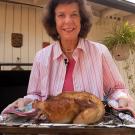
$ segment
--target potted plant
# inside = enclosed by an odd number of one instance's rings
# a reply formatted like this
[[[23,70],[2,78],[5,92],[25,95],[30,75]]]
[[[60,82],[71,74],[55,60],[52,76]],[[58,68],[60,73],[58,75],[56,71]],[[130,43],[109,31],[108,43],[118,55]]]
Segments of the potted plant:
[[[109,48],[110,51],[111,49],[112,54],[115,58],[117,60],[124,60],[128,58],[130,53],[130,49],[132,53],[135,49],[135,25],[131,25],[127,22],[125,22],[120,25],[115,24],[112,31],[109,36],[105,37],[104,41],[103,41],[105,45]]]

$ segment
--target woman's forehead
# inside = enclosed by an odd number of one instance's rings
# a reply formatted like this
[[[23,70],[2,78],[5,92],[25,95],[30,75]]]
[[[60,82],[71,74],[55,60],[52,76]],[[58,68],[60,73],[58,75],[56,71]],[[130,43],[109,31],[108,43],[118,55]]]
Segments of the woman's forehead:
[[[56,14],[58,12],[70,11],[75,12],[75,11],[79,11],[79,7],[77,3],[73,2],[75,3],[70,3],[66,4],[68,3],[64,4],[58,4],[56,8],[55,9]]]

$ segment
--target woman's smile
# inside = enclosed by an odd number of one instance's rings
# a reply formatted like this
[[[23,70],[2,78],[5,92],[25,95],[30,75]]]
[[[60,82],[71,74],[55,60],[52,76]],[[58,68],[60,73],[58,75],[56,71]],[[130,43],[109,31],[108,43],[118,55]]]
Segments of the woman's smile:
[[[74,32],[75,28],[63,28],[64,33],[65,32],[70,33]]]

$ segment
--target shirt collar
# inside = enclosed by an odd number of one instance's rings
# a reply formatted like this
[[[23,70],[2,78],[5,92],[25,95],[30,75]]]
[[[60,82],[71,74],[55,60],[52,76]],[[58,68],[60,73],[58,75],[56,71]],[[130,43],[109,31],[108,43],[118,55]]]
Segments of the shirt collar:
[[[59,41],[56,41],[54,47],[53,45],[54,50],[53,48],[54,54],[53,60],[54,58],[54,60],[59,58],[59,57],[63,55],[63,53],[61,49]],[[76,49],[79,50],[77,49],[84,51],[82,52],[86,52],[85,41],[85,39],[81,38],[80,38]]]
[[[56,59],[60,57],[60,55],[61,57],[63,53],[61,49],[59,41],[56,41],[53,47],[54,55],[53,59],[55,60]]]
[[[86,52],[85,39],[81,38],[80,37],[78,44],[77,49],[79,49],[86,53]]]

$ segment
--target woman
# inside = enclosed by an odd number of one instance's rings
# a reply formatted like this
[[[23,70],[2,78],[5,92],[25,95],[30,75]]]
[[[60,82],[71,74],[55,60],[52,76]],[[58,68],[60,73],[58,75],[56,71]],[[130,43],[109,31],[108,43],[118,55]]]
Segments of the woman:
[[[23,98],[16,101],[8,106],[3,112],[10,107],[16,107],[22,108],[26,104],[30,102],[35,99],[44,100],[49,96],[55,96],[64,91],[70,92],[71,91],[86,91],[92,93],[98,97],[103,101],[105,94],[109,93],[108,98],[111,103],[117,104],[117,107],[125,107],[129,105],[129,96],[119,72],[108,50],[104,45],[86,40],[85,38],[90,30],[92,24],[91,21],[91,11],[87,5],[85,0],[51,0],[47,3],[45,15],[43,19],[43,23],[46,30],[49,35],[56,41],[47,47],[39,51],[36,56],[34,61],[30,77],[27,96]]]

